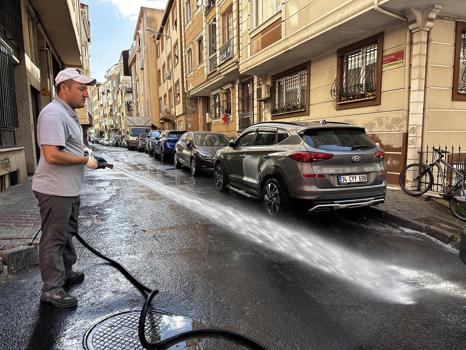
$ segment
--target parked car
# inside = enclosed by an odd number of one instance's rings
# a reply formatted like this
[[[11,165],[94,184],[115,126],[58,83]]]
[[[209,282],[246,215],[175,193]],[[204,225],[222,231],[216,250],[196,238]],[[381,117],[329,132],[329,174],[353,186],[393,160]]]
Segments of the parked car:
[[[145,127],[130,127],[130,129],[126,137],[125,136],[129,151],[130,150],[134,150],[138,149],[139,141],[139,137],[142,133],[146,133],[147,134],[150,130],[149,128]]]
[[[117,135],[113,136],[110,140],[109,145],[112,146],[116,147],[117,145],[118,140],[119,136],[120,135]]]
[[[374,205],[384,202],[386,189],[386,179],[384,159],[384,153],[366,134],[363,128],[344,123],[331,123],[324,120],[319,123],[302,123],[266,122],[253,125],[244,130],[235,141],[231,141],[229,146],[221,149],[216,153],[214,176],[217,189],[223,191],[230,189],[246,196],[261,199],[268,214],[273,215],[281,213],[289,204],[299,202],[310,212],[319,210],[349,208]]]
[[[147,153],[152,155],[154,151],[154,145],[156,141],[160,136],[161,135],[161,131],[159,130],[151,130],[147,139],[146,146],[146,151]]]
[[[138,136],[138,138],[137,151],[140,152],[144,150],[145,150],[146,139],[148,135],[147,133],[143,133]]]
[[[154,144],[154,158],[160,158],[161,162],[166,162],[172,158],[174,154],[176,144],[179,139],[186,131],[174,130],[163,130],[158,140]]]
[[[178,168],[185,166],[189,168],[192,176],[196,176],[200,171],[211,172],[214,170],[214,159],[216,151],[224,147],[229,145],[229,140],[224,134],[218,133],[195,131],[184,133],[176,144],[174,158],[174,165]]]

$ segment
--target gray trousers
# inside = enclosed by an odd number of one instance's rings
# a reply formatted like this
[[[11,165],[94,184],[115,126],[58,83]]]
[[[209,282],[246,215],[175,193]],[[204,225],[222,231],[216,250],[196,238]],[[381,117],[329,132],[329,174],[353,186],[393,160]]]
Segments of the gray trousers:
[[[40,211],[42,235],[39,245],[39,260],[40,268],[43,284],[42,290],[45,291],[63,286],[65,279],[65,272],[71,269],[77,258],[74,246],[72,240],[74,234],[78,232],[78,221],[80,202],[80,197],[65,197],[43,194],[38,192],[34,192],[37,199]]]

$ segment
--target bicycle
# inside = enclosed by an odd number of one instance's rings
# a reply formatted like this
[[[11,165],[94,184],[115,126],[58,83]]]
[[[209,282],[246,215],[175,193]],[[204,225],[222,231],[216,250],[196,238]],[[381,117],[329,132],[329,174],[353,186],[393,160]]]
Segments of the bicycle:
[[[431,163],[427,165],[422,163],[413,163],[406,166],[400,173],[399,182],[402,189],[408,194],[414,196],[419,196],[432,189],[434,181],[433,168],[437,167],[440,176],[442,180],[442,197],[449,202],[450,209],[454,216],[466,222],[466,169],[457,169],[448,163],[443,159],[445,154],[450,152],[439,149],[432,148],[436,155]],[[455,175],[456,182],[448,187],[446,184],[446,173],[440,165],[441,163]]]

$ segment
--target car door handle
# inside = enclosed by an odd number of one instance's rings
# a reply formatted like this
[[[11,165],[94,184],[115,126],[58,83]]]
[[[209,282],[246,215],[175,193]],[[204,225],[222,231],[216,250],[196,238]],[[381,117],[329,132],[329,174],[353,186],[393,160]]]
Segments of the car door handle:
[[[271,157],[268,155],[265,155],[261,156],[261,159],[268,159]]]

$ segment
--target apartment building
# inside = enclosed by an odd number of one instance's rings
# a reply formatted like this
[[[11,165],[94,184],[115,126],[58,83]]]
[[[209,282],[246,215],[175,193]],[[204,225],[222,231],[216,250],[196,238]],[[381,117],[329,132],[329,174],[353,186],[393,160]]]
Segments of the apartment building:
[[[92,128],[88,131],[92,134],[100,137],[103,135],[101,134],[102,118],[101,117],[103,113],[102,110],[103,104],[101,90],[102,83],[98,82],[94,85],[89,87],[89,96],[87,106],[92,116]]]
[[[159,29],[164,12],[163,10],[141,7],[136,24],[132,46],[129,52],[129,66],[131,71],[133,94],[133,101],[134,115],[149,120],[152,125],[159,127],[161,126],[160,115],[158,86],[157,83],[157,73],[155,43],[154,33]]]
[[[239,45],[239,2],[232,0],[218,2],[212,0],[208,1],[184,1],[183,16],[185,43],[184,61],[185,61],[187,93],[189,97],[197,99],[195,105],[200,128],[224,133],[231,136],[236,136],[238,129],[239,117],[245,116],[238,91],[239,86],[250,79],[250,77],[240,77],[239,66],[240,54]]]
[[[457,1],[356,0],[352,1],[320,0],[309,1],[303,0],[210,0],[206,1],[183,1],[183,12],[186,60],[188,65],[191,47],[194,61],[192,72],[186,74],[187,95],[198,97],[198,112],[202,128],[224,132],[231,135],[239,132],[252,123],[271,120],[288,121],[316,121],[321,120],[347,122],[365,127],[368,134],[385,149],[389,182],[397,183],[400,170],[407,162],[418,161],[420,152],[428,145],[459,146],[465,149],[466,124],[464,117],[466,110],[466,8]]]
[[[161,122],[164,129],[193,130],[198,130],[199,126],[198,117],[195,106],[193,108],[193,100],[187,99],[186,92],[184,74],[189,73],[192,66],[187,64],[183,56],[184,49],[183,22],[181,19],[181,11],[180,4],[175,1],[168,1],[160,27],[156,36],[157,41],[156,45],[158,86],[159,92],[159,102],[161,114]]]
[[[34,172],[40,152],[36,142],[36,127],[39,111],[56,96],[53,84],[55,75],[64,67],[74,67],[83,68],[82,61],[81,20],[81,8],[79,0],[66,1],[58,0],[53,2],[34,0],[1,0],[0,5],[0,68],[2,75],[0,82],[0,150],[0,190],[4,190],[13,184],[25,182],[28,175]]]

